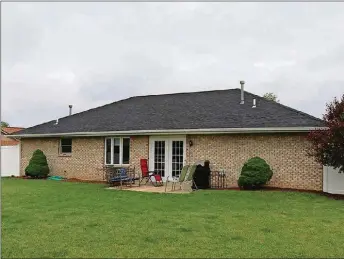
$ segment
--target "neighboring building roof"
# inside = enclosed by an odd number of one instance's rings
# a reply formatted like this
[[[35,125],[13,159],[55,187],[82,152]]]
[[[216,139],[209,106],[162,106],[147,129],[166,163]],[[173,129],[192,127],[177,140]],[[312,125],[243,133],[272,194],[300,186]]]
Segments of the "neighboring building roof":
[[[58,124],[55,125],[56,119],[18,132],[18,135],[27,134],[46,134],[91,132],[128,131],[170,130],[185,129],[219,129],[230,128],[305,127],[320,127],[324,126],[322,120],[302,112],[272,101],[267,100],[251,93],[245,92],[245,103],[240,105],[240,89],[231,89],[227,90],[222,90],[198,92],[143,96],[133,97],[92,109],[59,119]],[[252,108],[253,98],[256,98],[256,108]]]
[[[2,127],[1,130],[2,133],[7,134],[11,134],[19,131],[25,129],[22,127]]]
[[[14,146],[19,144],[19,141],[17,140],[12,139],[7,137],[3,135],[1,135],[0,140],[0,145],[3,146]]]
[[[3,127],[2,129],[1,127],[1,131],[0,144],[2,146],[14,146],[19,144],[19,141],[11,138],[7,137],[8,134],[11,134],[19,131],[25,129],[21,127]]]

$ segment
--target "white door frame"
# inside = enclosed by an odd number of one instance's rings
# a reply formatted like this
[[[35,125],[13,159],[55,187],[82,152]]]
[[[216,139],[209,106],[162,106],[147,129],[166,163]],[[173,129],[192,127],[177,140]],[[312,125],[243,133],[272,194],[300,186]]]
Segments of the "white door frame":
[[[149,170],[152,171],[154,170],[154,142],[157,141],[165,141],[165,175],[163,178],[164,182],[168,176],[172,177],[172,141],[183,141],[183,165],[187,164],[186,163],[186,135],[174,135],[172,136],[150,136],[149,139]]]

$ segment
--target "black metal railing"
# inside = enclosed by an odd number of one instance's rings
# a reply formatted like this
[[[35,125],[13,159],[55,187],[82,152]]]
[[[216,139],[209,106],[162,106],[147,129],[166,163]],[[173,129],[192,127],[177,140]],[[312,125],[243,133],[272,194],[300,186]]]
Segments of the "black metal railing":
[[[211,171],[210,178],[210,188],[215,189],[225,189],[229,188],[229,187],[226,174],[224,171]]]

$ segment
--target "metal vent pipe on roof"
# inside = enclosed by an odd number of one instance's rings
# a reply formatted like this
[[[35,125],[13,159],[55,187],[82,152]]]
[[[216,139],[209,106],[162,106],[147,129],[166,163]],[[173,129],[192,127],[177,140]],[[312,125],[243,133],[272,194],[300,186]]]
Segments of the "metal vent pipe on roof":
[[[253,104],[252,108],[256,108],[256,99],[253,99]]]
[[[241,99],[240,104],[244,104],[244,87],[245,81],[240,81],[241,87]]]
[[[69,106],[69,115],[72,115],[72,107],[74,106],[70,105]]]

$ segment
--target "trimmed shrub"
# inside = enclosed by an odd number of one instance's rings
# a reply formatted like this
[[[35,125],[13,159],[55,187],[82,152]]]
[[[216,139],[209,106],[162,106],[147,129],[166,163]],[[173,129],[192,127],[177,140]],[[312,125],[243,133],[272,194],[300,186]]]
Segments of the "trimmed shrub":
[[[241,173],[241,174],[238,180],[238,186],[242,189],[258,189],[260,188],[268,182],[271,178],[273,174],[273,173],[270,167],[266,162],[264,159],[257,157],[253,157],[246,162],[242,168]]]
[[[34,178],[45,178],[47,177],[49,173],[49,169],[46,157],[42,151],[38,149],[35,151],[34,152],[32,157],[30,160],[29,164],[25,169],[25,175]]]

